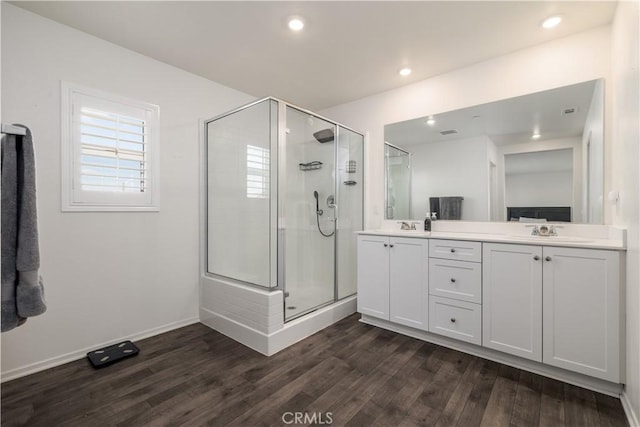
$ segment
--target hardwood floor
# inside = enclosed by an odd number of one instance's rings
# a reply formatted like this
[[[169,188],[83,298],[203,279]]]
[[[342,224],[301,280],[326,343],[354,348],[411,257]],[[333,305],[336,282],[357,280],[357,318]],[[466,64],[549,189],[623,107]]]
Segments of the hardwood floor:
[[[330,423],[340,426],[627,426],[620,400],[489,361],[360,323],[356,314],[269,358],[259,354],[200,324],[193,325],[137,342],[141,354],[102,369],[94,370],[85,359],[2,384],[2,425],[54,426],[136,426],[140,425],[177,426],[275,426]],[[296,423],[296,412],[307,412],[307,420],[302,413]]]

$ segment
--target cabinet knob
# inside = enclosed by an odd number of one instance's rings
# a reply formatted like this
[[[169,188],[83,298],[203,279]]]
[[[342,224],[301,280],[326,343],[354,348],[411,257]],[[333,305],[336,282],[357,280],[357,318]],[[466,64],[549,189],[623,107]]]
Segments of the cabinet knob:
[[[453,284],[454,282],[455,284],[456,280],[455,278],[451,278],[450,280]]]
[[[388,247],[388,243],[387,245],[385,242],[384,247]]]
[[[548,256],[546,257],[545,258],[546,261],[550,261],[553,259],[549,256]]]
[[[395,246],[392,244],[388,245],[392,248]]]
[[[540,260],[540,257],[536,255],[536,256],[533,257],[533,259],[537,261]]]
[[[456,252],[455,248],[451,248],[450,251],[451,253],[455,253]]]
[[[455,324],[456,320],[455,318],[451,318],[450,320],[453,324],[454,322]]]

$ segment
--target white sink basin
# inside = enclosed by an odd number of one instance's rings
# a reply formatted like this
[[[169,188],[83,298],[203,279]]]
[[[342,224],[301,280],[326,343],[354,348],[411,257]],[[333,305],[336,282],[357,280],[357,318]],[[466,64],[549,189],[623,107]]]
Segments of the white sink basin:
[[[593,241],[588,239],[578,237],[570,236],[546,236],[524,235],[513,235],[509,236],[511,237],[524,240],[529,240],[539,242],[556,242],[579,243],[588,243]]]

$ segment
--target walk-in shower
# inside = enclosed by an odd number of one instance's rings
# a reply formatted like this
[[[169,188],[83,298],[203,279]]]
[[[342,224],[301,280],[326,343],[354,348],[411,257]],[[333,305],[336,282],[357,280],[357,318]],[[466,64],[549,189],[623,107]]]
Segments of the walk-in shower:
[[[363,227],[363,179],[364,139],[362,134],[310,112],[274,98],[266,98],[205,122],[203,139],[204,241],[201,317],[214,318],[208,323],[218,328],[218,323],[231,319],[230,330],[241,324],[270,335],[287,322],[344,300],[356,293],[356,232]]]

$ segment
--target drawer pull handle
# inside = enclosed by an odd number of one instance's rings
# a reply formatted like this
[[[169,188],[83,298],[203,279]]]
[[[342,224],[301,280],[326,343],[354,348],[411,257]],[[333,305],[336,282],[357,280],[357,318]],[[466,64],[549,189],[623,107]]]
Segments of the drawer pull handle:
[[[455,284],[456,280],[455,278],[451,278],[450,280],[453,284],[454,282]]]
[[[392,244],[390,244],[390,247],[392,248],[395,246]]]
[[[384,247],[388,247],[388,243],[387,245],[385,242]]]
[[[450,251],[451,253],[455,253],[456,252],[455,248],[451,248]]]
[[[456,320],[455,318],[451,318],[450,320],[453,324],[454,322],[455,324]]]
[[[546,257],[545,258],[546,261],[550,261],[553,259],[549,256],[548,256]]]
[[[540,257],[536,255],[533,259],[537,261],[540,260]]]

